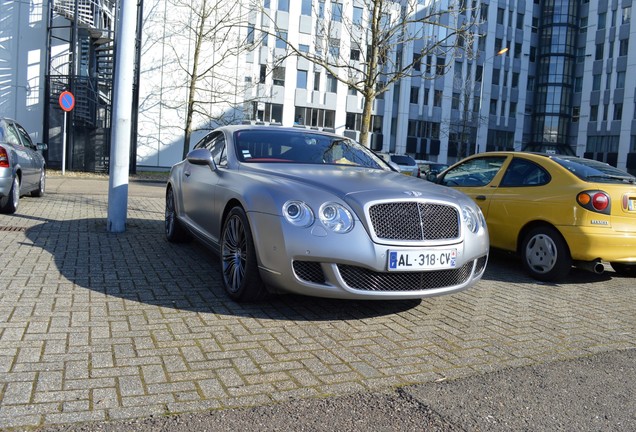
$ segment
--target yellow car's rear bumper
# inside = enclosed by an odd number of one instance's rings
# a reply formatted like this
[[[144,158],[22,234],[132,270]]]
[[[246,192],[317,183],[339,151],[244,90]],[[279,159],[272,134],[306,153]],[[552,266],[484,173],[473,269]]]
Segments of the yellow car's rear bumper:
[[[605,261],[614,262],[636,263],[636,228],[630,232],[619,232],[614,230],[610,227],[591,227],[569,226],[561,226],[559,229],[563,235],[569,247],[572,259],[576,260],[587,261],[598,259]]]

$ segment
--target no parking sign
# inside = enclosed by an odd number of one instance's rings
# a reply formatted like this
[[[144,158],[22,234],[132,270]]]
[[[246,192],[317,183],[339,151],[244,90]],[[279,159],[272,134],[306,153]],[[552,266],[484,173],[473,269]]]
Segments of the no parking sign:
[[[73,94],[69,91],[64,91],[60,94],[59,99],[59,104],[62,110],[66,112],[70,112],[74,107],[75,103],[75,99]]]

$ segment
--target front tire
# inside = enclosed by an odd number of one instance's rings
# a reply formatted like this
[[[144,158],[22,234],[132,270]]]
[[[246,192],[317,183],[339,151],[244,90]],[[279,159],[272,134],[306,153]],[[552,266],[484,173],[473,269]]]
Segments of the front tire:
[[[525,237],[522,244],[521,252],[523,265],[527,272],[534,278],[541,281],[555,281],[563,279],[569,272],[572,266],[572,262],[567,245],[559,232],[550,227],[539,227],[531,230]]]
[[[610,262],[611,266],[618,275],[628,277],[636,277],[636,264],[626,264],[622,263]]]
[[[8,195],[2,200],[0,200],[0,212],[7,214],[12,214],[16,212],[18,208],[19,204],[20,196],[20,181],[17,175],[13,179],[12,187]]]
[[[224,289],[233,300],[241,302],[248,302],[261,300],[267,296],[267,290],[260,276],[252,234],[245,211],[239,207],[234,207],[226,217],[221,234],[221,254],[222,278]]]
[[[169,242],[178,243],[188,241],[190,238],[189,234],[178,219],[176,212],[176,208],[174,192],[171,186],[166,193],[165,216],[165,223],[164,225],[166,238]]]

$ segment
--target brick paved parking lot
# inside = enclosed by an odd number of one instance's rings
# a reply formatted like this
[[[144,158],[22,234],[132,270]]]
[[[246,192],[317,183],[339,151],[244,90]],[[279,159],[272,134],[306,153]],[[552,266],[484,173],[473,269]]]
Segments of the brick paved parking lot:
[[[139,418],[153,415],[271,404],[284,400],[376,391],[540,363],[636,347],[636,280],[618,277],[610,270],[601,276],[575,269],[567,282],[558,285],[540,284],[526,277],[516,259],[493,255],[484,278],[476,287],[459,294],[418,301],[376,302],[340,301],[292,296],[277,297],[259,304],[239,305],[228,299],[222,291],[217,257],[197,244],[172,245],[163,238],[163,185],[130,190],[127,230],[124,234],[106,233],[107,181],[64,180],[62,189],[60,180],[51,179],[48,195],[41,199],[23,197],[17,214],[0,216],[0,429],[80,422]]]

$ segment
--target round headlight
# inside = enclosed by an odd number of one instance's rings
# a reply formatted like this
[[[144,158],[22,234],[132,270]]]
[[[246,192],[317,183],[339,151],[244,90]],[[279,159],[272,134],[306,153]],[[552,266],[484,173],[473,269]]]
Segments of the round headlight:
[[[473,233],[477,233],[481,225],[481,219],[472,208],[468,207],[463,207],[462,216],[463,216],[463,220],[469,230]]]
[[[336,233],[344,233],[348,232],[353,228],[354,222],[352,215],[345,207],[337,203],[325,203],[320,207],[319,216],[321,223],[330,230]]]
[[[299,227],[307,227],[311,225],[314,220],[314,216],[312,211],[310,207],[305,203],[301,201],[297,201],[287,201],[283,206],[283,214],[286,220],[292,224]]]

